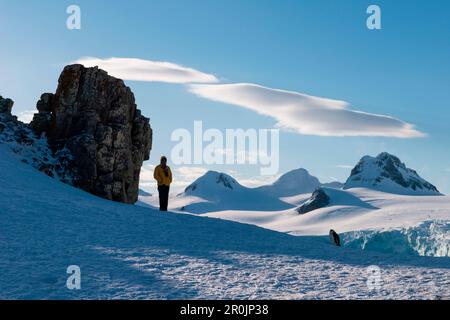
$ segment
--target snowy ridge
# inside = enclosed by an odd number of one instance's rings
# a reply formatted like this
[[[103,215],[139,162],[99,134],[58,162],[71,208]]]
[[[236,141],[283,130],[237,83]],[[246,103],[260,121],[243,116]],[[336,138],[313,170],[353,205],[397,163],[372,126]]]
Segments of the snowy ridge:
[[[321,183],[317,177],[311,175],[306,169],[301,168],[292,170],[284,174],[279,178],[272,184],[263,186],[256,188],[258,190],[272,196],[280,198],[281,197],[289,197],[312,192],[317,188],[321,186],[330,188],[334,188],[338,189],[342,188],[343,184],[337,181],[328,183]]]
[[[262,186],[257,189],[268,194],[278,197],[287,197],[305,193],[311,192],[321,185],[320,181],[315,177],[309,174],[307,170],[302,168],[290,171],[284,174],[271,185]]]
[[[238,183],[237,180],[227,174],[214,171],[208,171],[185,189],[184,193],[178,195],[178,198],[184,199],[187,203],[178,208],[179,210],[194,213],[202,213],[227,210],[265,210],[270,211],[279,210],[283,210],[294,207],[276,198],[266,194],[255,188],[248,188]],[[192,199],[198,199],[198,201],[191,202]]]
[[[361,159],[352,171],[344,186],[344,189],[357,188],[362,187],[371,188],[386,192],[409,195],[441,195],[436,187],[419,176],[417,172],[409,168],[396,157],[388,153],[384,152],[375,157],[366,156]]]

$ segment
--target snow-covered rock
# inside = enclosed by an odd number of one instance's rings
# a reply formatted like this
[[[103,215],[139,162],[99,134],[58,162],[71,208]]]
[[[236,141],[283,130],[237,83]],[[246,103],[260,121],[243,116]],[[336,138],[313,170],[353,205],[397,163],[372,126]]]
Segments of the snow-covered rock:
[[[357,188],[363,187],[391,193],[410,195],[441,195],[435,186],[420,177],[416,171],[409,168],[395,156],[385,152],[375,157],[367,156],[363,157],[354,168],[351,173],[344,186],[344,189]]]
[[[304,214],[314,210],[328,206],[330,203],[330,198],[327,194],[322,188],[317,188],[313,193],[310,199],[309,199],[297,209],[297,213]]]
[[[10,99],[5,99],[0,96],[0,145],[3,145],[10,149],[17,159],[24,163],[28,164],[51,177],[55,178],[63,182],[71,184],[73,178],[70,172],[65,171],[65,166],[71,159],[71,155],[66,148],[54,153],[49,147],[46,136],[37,137],[32,130],[29,125],[25,124],[18,120],[16,116],[12,115],[11,112],[14,102]]]
[[[196,197],[201,200],[179,208],[183,211],[195,213],[202,213],[214,211],[231,210],[264,210],[271,211],[292,208],[292,205],[284,202],[255,188],[249,188],[242,185],[235,179],[229,175],[224,173],[213,171],[209,171],[202,176],[187,187],[183,193],[178,196],[188,198]]]
[[[338,206],[357,207],[369,209],[377,209],[370,204],[363,201],[354,195],[350,193],[343,190],[339,190],[331,188],[320,187],[313,192],[310,198],[303,203],[300,207],[296,209],[298,213],[303,214],[322,208],[330,206]]]

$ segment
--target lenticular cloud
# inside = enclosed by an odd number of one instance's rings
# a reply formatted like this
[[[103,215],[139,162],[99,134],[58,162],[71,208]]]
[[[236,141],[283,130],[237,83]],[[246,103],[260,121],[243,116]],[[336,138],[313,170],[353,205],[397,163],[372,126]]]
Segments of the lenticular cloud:
[[[219,102],[240,106],[254,111],[260,114],[274,118],[277,122],[278,127],[294,131],[302,134],[324,136],[378,136],[402,138],[413,138],[426,136],[425,134],[415,129],[413,125],[389,116],[367,113],[350,109],[348,102],[312,96],[296,92],[279,90],[248,83],[237,83],[235,84],[193,84],[189,86],[189,91],[197,96]]]
[[[218,79],[213,75],[172,63],[168,62],[155,61],[131,58],[114,58],[103,59],[92,57],[85,57],[74,61],[87,67],[93,67],[97,66],[106,71],[111,75],[124,80],[156,82],[175,83],[185,84],[190,83],[217,83]]]

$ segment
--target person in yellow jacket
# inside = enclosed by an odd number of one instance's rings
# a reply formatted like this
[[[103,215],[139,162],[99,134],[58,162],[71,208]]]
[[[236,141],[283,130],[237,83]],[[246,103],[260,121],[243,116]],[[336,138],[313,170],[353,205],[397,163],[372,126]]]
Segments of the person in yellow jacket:
[[[172,173],[169,166],[167,166],[167,158],[163,155],[160,160],[160,165],[156,166],[154,173],[154,177],[157,182],[158,186],[159,200],[160,207],[160,211],[167,211],[170,186],[172,182]]]

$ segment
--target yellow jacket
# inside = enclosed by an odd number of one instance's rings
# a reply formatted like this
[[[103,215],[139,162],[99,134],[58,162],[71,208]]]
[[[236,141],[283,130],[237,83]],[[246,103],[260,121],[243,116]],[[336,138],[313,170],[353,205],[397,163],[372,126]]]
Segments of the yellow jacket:
[[[158,186],[165,185],[169,187],[172,181],[172,173],[169,166],[166,166],[167,174],[163,171],[166,171],[160,166],[162,165],[157,165],[154,171],[154,177],[156,181],[157,179]]]

